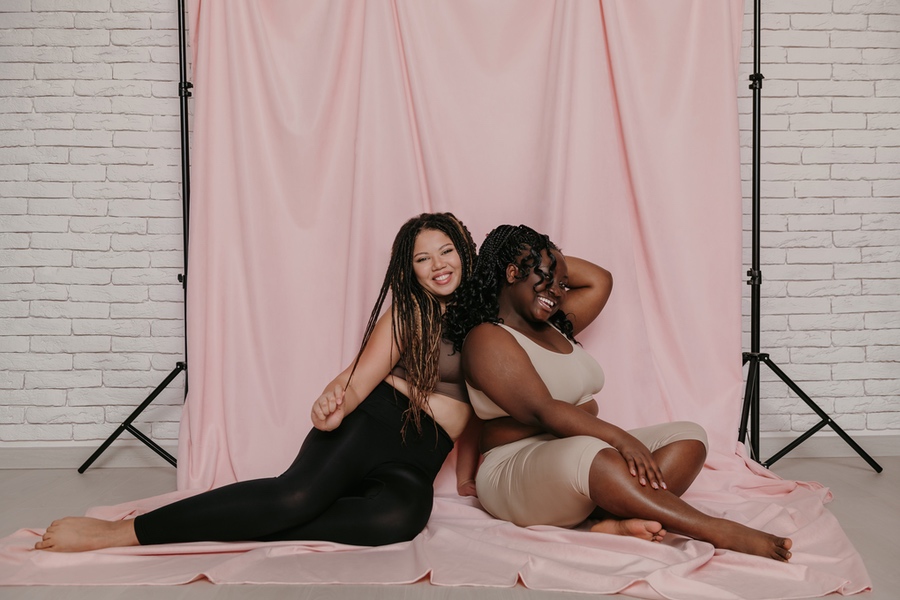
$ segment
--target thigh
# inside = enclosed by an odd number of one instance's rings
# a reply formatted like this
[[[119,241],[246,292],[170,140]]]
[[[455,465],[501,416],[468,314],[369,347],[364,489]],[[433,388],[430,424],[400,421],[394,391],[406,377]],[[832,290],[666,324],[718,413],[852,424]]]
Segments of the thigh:
[[[348,415],[337,429],[327,432],[313,429],[309,432],[293,462],[276,480],[282,489],[305,497],[303,503],[318,506],[321,511],[331,502],[344,495],[351,488],[358,485],[368,473],[387,460],[381,438],[383,426],[359,410]]]
[[[695,440],[700,441],[708,448],[707,436],[705,430],[698,424],[686,421],[668,422],[627,431],[639,440],[653,452],[676,441],[687,440]]]
[[[601,440],[586,436],[558,438],[548,435],[541,435],[494,449],[487,454],[478,474],[476,486],[483,506],[496,517],[511,521],[521,526],[538,525],[575,526],[589,516],[596,506],[590,497],[589,477],[591,464],[599,451],[611,447]]]
[[[377,546],[411,540],[423,530],[430,516],[433,503],[433,486],[430,477],[418,468],[398,463],[388,463],[375,469],[343,496],[334,501],[326,510],[312,520],[277,532],[264,538],[263,541],[289,540],[322,540],[354,545]]]

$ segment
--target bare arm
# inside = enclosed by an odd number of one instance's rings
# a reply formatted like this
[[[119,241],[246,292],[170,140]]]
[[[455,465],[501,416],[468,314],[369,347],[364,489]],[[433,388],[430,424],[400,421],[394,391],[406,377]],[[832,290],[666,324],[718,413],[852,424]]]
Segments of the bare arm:
[[[355,409],[389,373],[399,360],[400,351],[393,339],[391,328],[391,312],[390,308],[379,319],[361,356],[351,381],[350,374],[353,369],[352,364],[327,385],[323,392],[313,405],[311,415],[314,427],[324,431],[333,430],[342,422],[343,418]]]
[[[516,420],[525,425],[538,427],[559,437],[586,435],[603,440],[618,450],[627,462],[632,475],[639,477],[642,484],[649,483],[653,488],[665,487],[661,471],[647,448],[635,438],[620,428],[597,418],[576,406],[554,399],[533,366],[526,353],[510,334],[501,328],[490,324],[482,324],[469,333],[462,352],[463,369],[468,381]]]
[[[547,432],[538,426],[522,424],[511,417],[500,417],[483,422],[480,447],[483,453],[493,448]],[[598,405],[594,399],[575,406],[594,417],[598,415]]]
[[[481,456],[478,445],[480,435],[483,422],[478,417],[473,415],[469,419],[465,429],[456,442],[457,454],[456,472],[457,480],[457,491],[460,496],[477,496],[475,480]]]
[[[613,285],[613,279],[611,273],[602,267],[580,258],[567,256],[566,261],[568,268],[568,292],[562,308],[574,325],[574,334],[578,335],[593,322],[605,306],[610,296]]]

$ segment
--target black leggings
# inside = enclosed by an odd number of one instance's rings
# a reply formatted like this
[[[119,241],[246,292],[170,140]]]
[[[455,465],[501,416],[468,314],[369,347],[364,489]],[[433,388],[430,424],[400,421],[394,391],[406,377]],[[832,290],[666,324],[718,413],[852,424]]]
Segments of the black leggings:
[[[199,541],[257,541],[316,540],[358,545],[375,546],[411,540],[425,527],[432,509],[434,480],[453,443],[444,430],[427,416],[423,414],[421,434],[411,423],[404,438],[401,434],[403,414],[410,400],[383,382],[333,432],[311,430],[292,465],[281,476],[231,484],[176,502],[135,518],[135,532],[141,545]]]

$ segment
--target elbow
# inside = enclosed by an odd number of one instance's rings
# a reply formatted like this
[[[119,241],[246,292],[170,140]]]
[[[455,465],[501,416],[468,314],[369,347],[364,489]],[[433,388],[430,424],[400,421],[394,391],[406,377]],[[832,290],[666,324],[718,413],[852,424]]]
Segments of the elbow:
[[[556,435],[559,433],[559,410],[555,405],[559,402],[555,400],[530,412],[527,416],[527,420],[522,420],[526,425],[537,426],[547,432]]]
[[[610,290],[612,289],[614,281],[611,272],[606,269],[602,267],[599,267],[600,271],[599,277],[600,279],[600,285]]]

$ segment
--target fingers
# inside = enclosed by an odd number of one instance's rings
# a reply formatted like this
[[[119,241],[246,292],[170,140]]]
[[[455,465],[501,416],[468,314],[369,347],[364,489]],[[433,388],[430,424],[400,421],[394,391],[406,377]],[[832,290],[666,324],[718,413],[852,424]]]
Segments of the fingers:
[[[665,489],[665,485],[661,471],[653,458],[649,456],[647,467],[647,474],[650,484],[653,489]]]
[[[342,405],[344,396],[344,389],[337,383],[333,389],[322,394],[313,405],[312,411],[314,419],[325,420],[331,415]]]
[[[666,489],[666,487],[661,470],[652,458],[639,455],[633,455],[626,457],[629,470],[632,476],[637,477],[639,482],[643,486],[649,485],[654,489]]]
[[[48,528],[46,532],[43,535],[41,540],[34,545],[34,549],[40,550],[47,549],[53,546],[52,542],[52,538],[50,530],[52,528]]]
[[[638,471],[636,463],[633,457],[629,456],[625,456],[626,460],[630,474],[634,477],[638,476]]]
[[[335,384],[331,392],[330,398],[333,399],[337,406],[342,404],[345,391],[343,387],[339,384]]]

